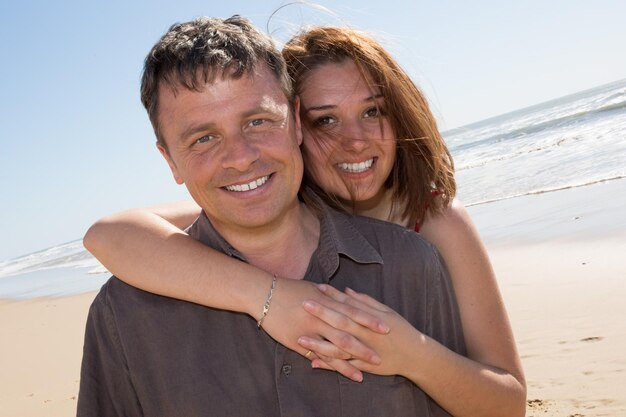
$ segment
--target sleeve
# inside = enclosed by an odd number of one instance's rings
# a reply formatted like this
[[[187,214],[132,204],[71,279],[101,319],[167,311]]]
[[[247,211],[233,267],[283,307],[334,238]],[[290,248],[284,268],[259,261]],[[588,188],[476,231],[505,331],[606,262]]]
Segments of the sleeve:
[[[428,307],[426,328],[428,329],[426,333],[432,338],[456,353],[467,356],[459,308],[451,278],[444,261],[436,248],[432,247],[433,255],[427,269],[426,277],[429,279],[428,294]]]
[[[94,301],[90,309],[86,326],[77,410],[77,417],[103,417],[144,416],[131,380],[128,368],[119,339],[119,334],[107,296],[107,285],[105,285]]]

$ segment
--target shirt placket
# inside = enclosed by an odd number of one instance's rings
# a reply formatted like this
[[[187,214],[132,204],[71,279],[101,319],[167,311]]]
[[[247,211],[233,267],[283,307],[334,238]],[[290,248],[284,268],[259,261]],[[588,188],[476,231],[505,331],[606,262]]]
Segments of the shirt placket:
[[[293,370],[293,366],[288,359],[288,349],[281,345],[277,344],[274,357],[275,364],[276,386],[277,387],[280,416],[288,416],[293,415],[292,405],[292,401],[289,388],[290,380],[289,382]]]

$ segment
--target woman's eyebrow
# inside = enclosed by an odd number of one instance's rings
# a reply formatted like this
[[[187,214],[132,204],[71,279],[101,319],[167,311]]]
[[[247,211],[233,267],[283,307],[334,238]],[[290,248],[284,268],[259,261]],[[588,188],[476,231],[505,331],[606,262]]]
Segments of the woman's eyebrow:
[[[312,111],[319,111],[331,109],[338,107],[335,105],[322,105],[318,106],[315,106],[309,107],[305,109],[305,114]]]
[[[376,94],[368,97],[363,101],[372,101],[380,99],[385,97],[384,96],[382,93],[378,93],[380,94]]]
[[[331,109],[338,107],[338,106],[333,104],[330,104],[326,105],[312,106],[305,109],[305,114],[310,112],[313,111],[321,111]],[[384,94],[380,93],[370,96],[369,96],[363,99],[363,102],[368,102],[375,101],[379,99],[384,98]]]

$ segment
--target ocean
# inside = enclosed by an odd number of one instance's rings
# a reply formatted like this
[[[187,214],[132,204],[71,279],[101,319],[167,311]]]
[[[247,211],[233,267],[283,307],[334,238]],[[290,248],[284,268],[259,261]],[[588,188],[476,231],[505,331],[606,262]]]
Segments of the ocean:
[[[454,158],[460,199],[468,206],[531,194],[548,192],[622,178],[626,177],[626,79],[608,84],[445,132],[444,136]]]
[[[443,134],[454,158],[457,173],[458,195],[467,207],[532,194],[537,194],[626,178],[626,79],[605,85],[448,131]],[[0,261],[0,299],[21,299],[47,296],[52,297],[69,295],[98,289],[108,278],[109,274],[82,246],[82,241],[77,240],[6,261]]]

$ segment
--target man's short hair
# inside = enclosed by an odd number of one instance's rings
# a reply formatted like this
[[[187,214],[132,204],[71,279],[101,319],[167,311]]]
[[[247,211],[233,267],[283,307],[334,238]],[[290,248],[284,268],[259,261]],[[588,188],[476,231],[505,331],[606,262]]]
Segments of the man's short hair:
[[[246,18],[236,15],[226,19],[202,17],[189,22],[173,24],[168,31],[154,46],[146,57],[141,83],[141,100],[147,111],[159,144],[167,149],[165,140],[160,132],[158,120],[159,102],[158,104],[159,87],[164,84],[176,91],[181,86],[190,90],[201,91],[206,83],[211,83],[219,76],[223,78],[230,77],[236,79],[252,72],[256,66],[265,64],[274,73],[290,103],[294,97],[290,78],[287,73],[284,60],[269,36],[259,31]]]

